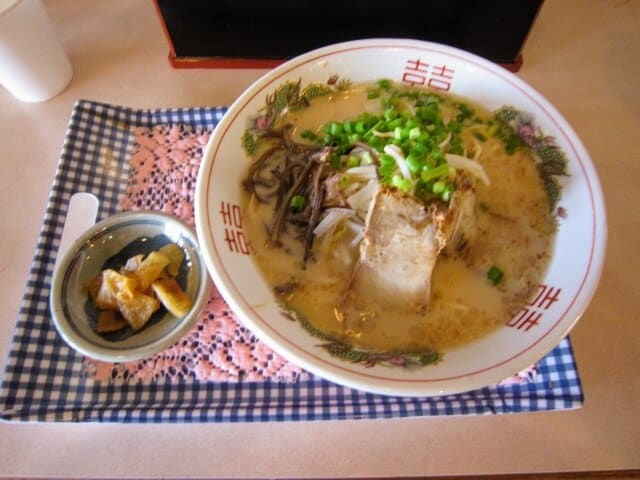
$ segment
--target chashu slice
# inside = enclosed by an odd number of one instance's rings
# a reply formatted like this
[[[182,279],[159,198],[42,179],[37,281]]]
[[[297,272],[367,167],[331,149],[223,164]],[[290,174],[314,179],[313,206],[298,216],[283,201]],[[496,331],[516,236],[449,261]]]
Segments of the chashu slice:
[[[418,311],[427,309],[429,303],[432,272],[439,254],[445,245],[445,237],[442,228],[447,213],[434,204],[427,207],[413,198],[397,190],[380,186],[373,198],[366,220],[363,241],[361,242],[359,259],[355,267],[345,297],[345,311],[368,310],[365,305],[358,305],[358,300],[366,298],[387,310]]]

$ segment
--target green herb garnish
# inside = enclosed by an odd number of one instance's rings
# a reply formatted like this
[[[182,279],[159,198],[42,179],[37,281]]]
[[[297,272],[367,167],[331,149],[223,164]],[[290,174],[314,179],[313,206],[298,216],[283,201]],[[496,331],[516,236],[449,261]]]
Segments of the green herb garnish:
[[[498,266],[492,265],[487,272],[487,279],[494,285],[498,285],[501,281],[503,277],[504,273],[502,270],[497,267]]]

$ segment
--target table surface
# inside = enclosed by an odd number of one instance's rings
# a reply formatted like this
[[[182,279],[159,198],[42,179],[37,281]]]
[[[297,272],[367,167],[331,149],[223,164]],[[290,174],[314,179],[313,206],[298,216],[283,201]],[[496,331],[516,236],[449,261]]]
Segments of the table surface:
[[[633,277],[640,269],[636,238],[640,234],[639,213],[640,148],[637,139],[640,120],[640,1],[546,0],[523,50],[524,64],[518,74],[554,104],[582,138],[600,176],[605,197],[609,228],[607,257],[599,287],[589,308],[571,334],[585,395],[585,405],[578,410],[490,416],[245,424],[130,425],[0,423],[0,476],[125,477],[389,477],[614,471],[640,469],[640,328],[636,317],[640,312],[640,295]],[[139,108],[228,105],[266,69],[172,69],[167,61],[168,47],[151,1],[101,0],[87,4],[70,0],[44,2],[74,66],[74,77],[68,88],[54,99],[38,104],[22,103],[0,90],[0,226],[0,368],[4,364],[73,103],[80,98]]]

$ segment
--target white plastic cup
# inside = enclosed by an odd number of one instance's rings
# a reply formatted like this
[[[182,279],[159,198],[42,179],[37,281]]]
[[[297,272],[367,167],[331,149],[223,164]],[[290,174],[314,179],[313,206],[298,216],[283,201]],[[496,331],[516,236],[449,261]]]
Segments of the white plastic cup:
[[[0,83],[16,98],[25,102],[39,102],[52,98],[66,88],[73,75],[73,69],[70,61],[58,39],[46,10],[41,0],[0,0]]]

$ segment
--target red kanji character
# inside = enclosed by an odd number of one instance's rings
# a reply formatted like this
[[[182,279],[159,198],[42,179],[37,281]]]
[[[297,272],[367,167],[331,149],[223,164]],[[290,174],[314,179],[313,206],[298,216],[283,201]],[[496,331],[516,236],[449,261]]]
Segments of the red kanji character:
[[[409,71],[427,73],[428,71],[429,64],[423,62],[419,59],[415,60],[407,60],[407,63],[405,69],[407,71]]]
[[[233,205],[232,208],[232,215],[233,225],[237,228],[242,228],[242,219],[241,210],[239,206],[240,205]]]
[[[224,239],[228,246],[231,252],[237,253],[241,253],[249,255],[250,253],[249,245],[247,241],[243,231],[230,229],[225,229],[225,237]]]
[[[532,327],[539,324],[539,321],[542,316],[541,312],[530,311],[526,316],[524,316],[518,325],[518,329],[523,329],[528,332]]]
[[[542,313],[531,310],[527,308],[522,308],[518,314],[508,321],[506,325],[510,327],[514,327],[520,330],[524,329],[525,332],[529,331],[532,327],[539,324],[539,321],[542,317]]]
[[[546,310],[550,308],[552,304],[559,300],[559,295],[562,289],[558,288],[554,289],[553,287],[549,287],[546,294],[540,300],[537,305],[537,307]]]
[[[405,83],[412,85],[410,86],[420,85],[424,85],[426,81],[426,77],[424,76],[414,74],[406,72],[405,71],[402,78],[402,82]]]
[[[414,60],[407,60],[404,73],[402,78],[402,82],[410,84],[411,86],[420,85],[424,85],[427,79],[426,75],[428,71],[429,64],[423,62],[419,59]]]
[[[225,241],[226,241],[231,252],[238,252],[239,248],[236,236],[236,231],[231,229],[225,229]]]
[[[552,304],[559,300],[559,296],[562,288],[547,287],[546,285],[539,285],[540,288],[536,297],[528,304],[545,310],[549,309]]]
[[[242,253],[249,256],[250,252],[249,245],[247,241],[243,231],[236,231],[237,241],[238,239],[239,251]]]
[[[441,66],[433,66],[431,72],[427,86],[444,91],[449,91],[451,87],[451,81],[453,78],[454,70],[445,65]]]
[[[232,223],[231,207],[230,204],[229,204],[225,202],[221,202],[219,213],[220,213],[223,219],[223,224],[228,225]]]
[[[514,316],[506,322],[506,326],[512,327],[516,327],[518,323],[521,316],[525,314],[529,310],[526,308],[524,308],[519,311],[517,315]]]

